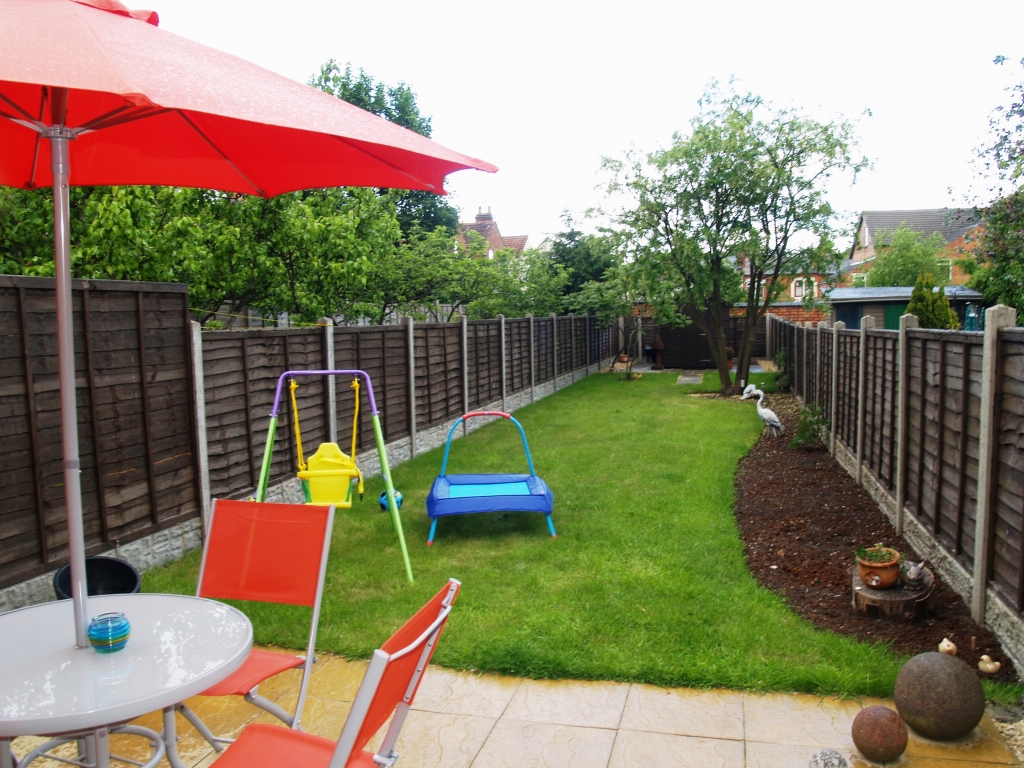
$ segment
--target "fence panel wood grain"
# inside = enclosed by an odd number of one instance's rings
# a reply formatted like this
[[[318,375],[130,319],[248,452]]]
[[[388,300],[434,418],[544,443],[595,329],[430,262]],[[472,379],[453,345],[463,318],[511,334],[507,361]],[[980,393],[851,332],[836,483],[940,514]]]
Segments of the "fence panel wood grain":
[[[530,386],[530,323],[529,319],[506,320],[506,392],[510,394],[524,390]]]
[[[534,338],[536,375],[535,380],[536,384],[546,383],[554,378],[554,322],[551,317],[534,319]]]
[[[1000,415],[995,427],[996,464],[994,468],[993,507],[995,536],[992,563],[992,579],[997,590],[1019,611],[1024,607],[1024,542],[1021,535],[1024,530],[1024,329],[1012,328],[1001,331],[999,342],[999,367],[997,381],[997,411]]]
[[[73,281],[72,295],[83,513],[87,555],[109,549],[115,541],[126,543],[200,515],[195,426],[191,384],[191,348],[187,290],[179,285],[104,281]],[[53,279],[0,276],[0,441],[0,507],[0,588],[56,568],[68,560],[54,291]]]

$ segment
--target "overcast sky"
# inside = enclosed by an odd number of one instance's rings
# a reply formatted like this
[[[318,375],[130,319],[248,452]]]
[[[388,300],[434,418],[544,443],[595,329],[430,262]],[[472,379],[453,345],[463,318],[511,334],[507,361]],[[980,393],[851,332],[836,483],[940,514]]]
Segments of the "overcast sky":
[[[600,158],[668,146],[674,131],[685,131],[708,81],[737,77],[741,87],[781,106],[799,106],[822,118],[841,116],[857,122],[861,150],[874,164],[852,187],[845,181],[832,190],[833,205],[853,217],[859,210],[931,208],[960,205],[977,180],[969,162],[987,137],[990,111],[1009,99],[1003,88],[1024,78],[1024,2],[1009,0],[964,3],[886,2],[617,2],[410,0],[350,2],[335,0],[128,0],[128,4],[159,11],[162,28],[239,56],[303,83],[329,59],[350,63],[389,85],[404,80],[417,95],[421,112],[432,117],[435,141],[499,166],[497,175],[465,170],[450,176],[448,188],[465,221],[490,206],[503,235],[529,235],[531,246],[560,229],[563,209],[580,219],[588,208],[602,204]],[[997,54],[1010,60],[999,68],[991,63]]]

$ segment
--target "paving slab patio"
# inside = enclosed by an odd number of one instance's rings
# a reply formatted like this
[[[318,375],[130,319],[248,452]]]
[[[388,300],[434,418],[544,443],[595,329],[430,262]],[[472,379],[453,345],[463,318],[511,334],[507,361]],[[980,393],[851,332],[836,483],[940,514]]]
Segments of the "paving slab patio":
[[[758,694],[724,690],[663,689],[647,685],[609,682],[529,680],[453,671],[431,666],[427,671],[398,743],[400,768],[640,768],[655,765],[691,768],[804,768],[815,751],[828,747],[842,752],[852,768],[879,765],[860,758],[849,735],[852,721],[862,707],[875,704],[892,707],[892,701],[877,699],[842,699],[801,694]],[[305,730],[327,738],[337,739],[367,664],[325,654],[314,669],[302,723]],[[1019,765],[987,714],[977,729],[959,742],[936,743],[913,735],[898,768],[957,768]],[[215,699],[197,697],[186,702],[218,733],[235,736],[252,721],[280,723],[238,697]],[[218,756],[183,718],[178,717],[179,752],[189,768],[209,768]],[[292,670],[268,682],[260,692],[290,710],[297,696],[299,674]],[[135,759],[145,759],[145,745],[137,738],[113,736],[111,751]],[[22,756],[42,740],[24,737],[14,741],[15,753]],[[154,712],[135,722],[159,730],[160,716]],[[60,765],[51,761],[39,761],[41,768]],[[382,732],[371,743],[371,749],[381,744]]]

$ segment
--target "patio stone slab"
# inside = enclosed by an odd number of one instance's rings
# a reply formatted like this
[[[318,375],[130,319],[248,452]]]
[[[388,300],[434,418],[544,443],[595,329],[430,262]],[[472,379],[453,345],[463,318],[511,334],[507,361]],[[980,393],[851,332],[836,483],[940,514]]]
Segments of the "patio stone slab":
[[[746,694],[743,699],[744,707],[745,736],[748,740],[767,743],[813,746],[817,749],[831,748],[844,753],[854,749],[851,734],[852,721],[863,706],[856,700],[814,696],[803,694]]]
[[[350,661],[342,657],[334,656],[322,665],[317,665],[314,669],[310,682],[308,694],[320,698],[353,702],[368,665],[367,661]]]
[[[614,730],[517,721],[503,718],[496,723],[479,754],[472,764],[472,768],[604,768],[608,763],[616,734]]]
[[[469,715],[496,719],[502,716],[521,683],[520,679],[489,675],[480,675],[464,672],[457,672],[431,666],[424,675],[413,705],[413,709],[440,713]]]
[[[743,741],[702,738],[619,729],[607,768],[647,768],[651,766],[672,766],[676,768],[744,768],[744,746]]]
[[[906,755],[912,756],[1008,765],[1017,765],[1015,757],[996,728],[993,721],[986,714],[977,728],[965,737],[956,741],[941,742],[925,739],[911,730]]]
[[[519,685],[502,717],[513,720],[595,728],[615,729],[619,726],[629,689],[629,684],[579,681],[549,681],[525,680]]]
[[[397,765],[403,768],[470,768],[479,753],[497,721],[493,718],[468,716],[460,714],[445,714],[413,710],[409,713],[396,747],[401,757]]]
[[[622,729],[707,738],[740,740],[744,739],[743,694],[731,691],[704,691],[684,689],[669,690],[646,685],[633,684],[630,688],[620,725]]]

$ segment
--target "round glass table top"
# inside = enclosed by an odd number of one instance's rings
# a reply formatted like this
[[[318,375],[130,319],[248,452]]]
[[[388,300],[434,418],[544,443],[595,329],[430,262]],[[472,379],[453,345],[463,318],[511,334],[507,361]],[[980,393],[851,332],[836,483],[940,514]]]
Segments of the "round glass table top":
[[[0,737],[55,734],[119,723],[171,705],[199,693],[232,673],[244,662],[252,645],[252,628],[248,618],[237,609],[212,600],[179,595],[149,594],[125,594],[88,597],[89,618],[107,612],[123,613],[132,626],[127,647],[112,653],[99,653],[91,648],[76,648],[72,600],[48,602],[0,615]]]

